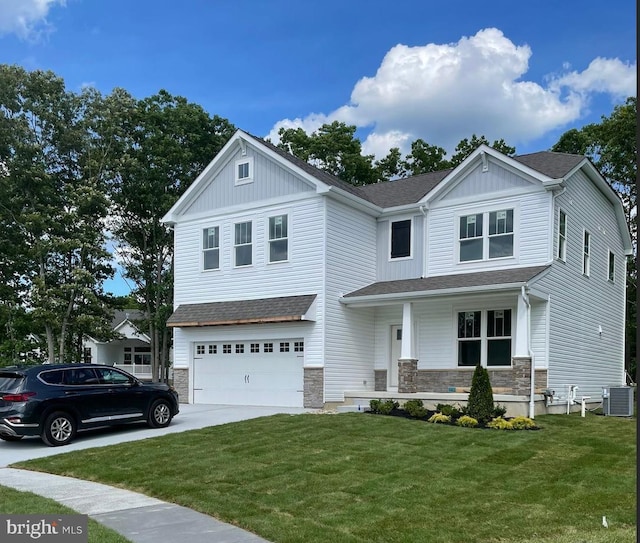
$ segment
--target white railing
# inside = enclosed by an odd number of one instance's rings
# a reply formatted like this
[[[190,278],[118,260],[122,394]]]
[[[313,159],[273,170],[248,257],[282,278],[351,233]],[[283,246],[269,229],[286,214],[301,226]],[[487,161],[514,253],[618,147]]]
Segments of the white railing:
[[[151,365],[139,364],[114,364],[114,367],[122,369],[140,379],[152,379],[152,370]]]

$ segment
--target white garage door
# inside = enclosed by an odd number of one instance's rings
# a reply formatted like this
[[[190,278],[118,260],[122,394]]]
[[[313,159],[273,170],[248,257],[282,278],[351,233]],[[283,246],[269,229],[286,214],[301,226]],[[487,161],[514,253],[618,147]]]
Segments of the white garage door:
[[[268,406],[303,407],[303,381],[304,343],[302,339],[273,340],[228,341],[199,343],[194,346],[193,381],[193,393],[194,403]]]

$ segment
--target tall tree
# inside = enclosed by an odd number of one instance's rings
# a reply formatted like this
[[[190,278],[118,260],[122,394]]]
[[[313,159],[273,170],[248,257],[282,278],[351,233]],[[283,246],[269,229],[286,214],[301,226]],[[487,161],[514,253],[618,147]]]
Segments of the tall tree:
[[[98,96],[86,94],[77,95],[65,89],[64,81],[51,72],[28,72],[20,67],[1,65],[0,73],[0,157],[5,173],[0,180],[0,220],[2,260],[8,265],[4,272],[4,289],[15,287],[15,293],[3,300],[10,314],[15,312],[16,304],[28,309],[35,325],[41,325],[46,335],[46,349],[49,361],[74,359],[74,354],[67,349],[75,335],[78,319],[89,308],[92,313],[106,318],[108,306],[101,288],[102,282],[114,272],[109,264],[110,256],[106,250],[103,226],[108,207],[101,172],[88,166],[93,142],[86,136],[91,130],[83,113]]]
[[[139,324],[147,329],[151,340],[152,368],[154,379],[164,376],[169,354],[170,336],[165,324],[173,309],[173,235],[169,228],[161,223],[161,219],[231,136],[235,129],[228,121],[217,116],[211,117],[199,106],[162,90],[158,94],[136,102],[130,110],[128,123],[132,126],[124,152],[112,166],[113,175],[111,193],[114,206],[114,219],[111,226],[121,252],[125,272],[135,285],[132,294],[137,300],[145,314],[145,320]]]
[[[449,161],[449,168],[455,168],[460,164],[474,151],[482,144],[489,146],[498,151],[508,156],[514,155],[516,151],[515,147],[509,146],[503,139],[495,140],[492,145],[483,134],[479,137],[475,134],[473,134],[470,140],[466,138],[460,141],[456,147],[453,155]]]
[[[411,152],[405,157],[404,166],[411,175],[417,175],[446,169],[450,167],[449,162],[445,159],[446,151],[442,148],[438,146],[428,144],[423,139],[418,139],[411,143]]]

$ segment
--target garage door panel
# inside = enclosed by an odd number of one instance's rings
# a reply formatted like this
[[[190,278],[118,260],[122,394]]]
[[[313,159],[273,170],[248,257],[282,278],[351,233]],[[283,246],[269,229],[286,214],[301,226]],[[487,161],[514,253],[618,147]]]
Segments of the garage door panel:
[[[208,353],[215,350],[216,354],[196,354],[193,361],[194,403],[214,403],[234,405],[253,405],[299,407],[303,406],[303,374],[304,356],[302,352],[292,352],[293,340],[284,340],[260,342],[260,352],[251,352],[252,348],[257,349],[255,340],[243,342],[216,342],[216,348],[200,349]],[[280,352],[280,342],[287,344],[291,350],[287,352]],[[265,345],[270,345],[275,352],[264,352]],[[296,340],[296,348],[301,350],[301,340]],[[231,344],[231,353],[228,347]]]

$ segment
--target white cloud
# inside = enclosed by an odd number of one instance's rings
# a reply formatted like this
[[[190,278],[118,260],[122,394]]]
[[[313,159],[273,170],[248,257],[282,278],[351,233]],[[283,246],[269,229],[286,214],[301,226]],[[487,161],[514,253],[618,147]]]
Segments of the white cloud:
[[[449,44],[431,44],[413,47],[400,44],[387,51],[374,77],[363,77],[354,86],[349,103],[328,114],[315,113],[304,118],[280,120],[268,135],[275,141],[278,127],[301,127],[310,133],[323,123],[338,120],[361,128],[373,127],[363,144],[364,151],[382,157],[391,146],[398,146],[406,153],[411,142],[418,138],[451,151],[460,140],[473,134],[484,135],[491,141],[502,138],[509,144],[516,145],[528,142],[580,118],[586,111],[590,96],[596,93],[608,93],[617,99],[635,94],[636,66],[623,63],[617,59],[595,59],[584,72],[568,72],[570,65],[563,64],[564,73],[551,77],[545,85],[525,79],[532,53],[528,45],[515,45],[496,28],[488,28]]]
[[[51,31],[51,25],[47,20],[47,16],[51,8],[57,4],[63,6],[66,4],[66,0],[0,0],[0,35],[15,33],[19,38],[27,40],[36,40]]]

